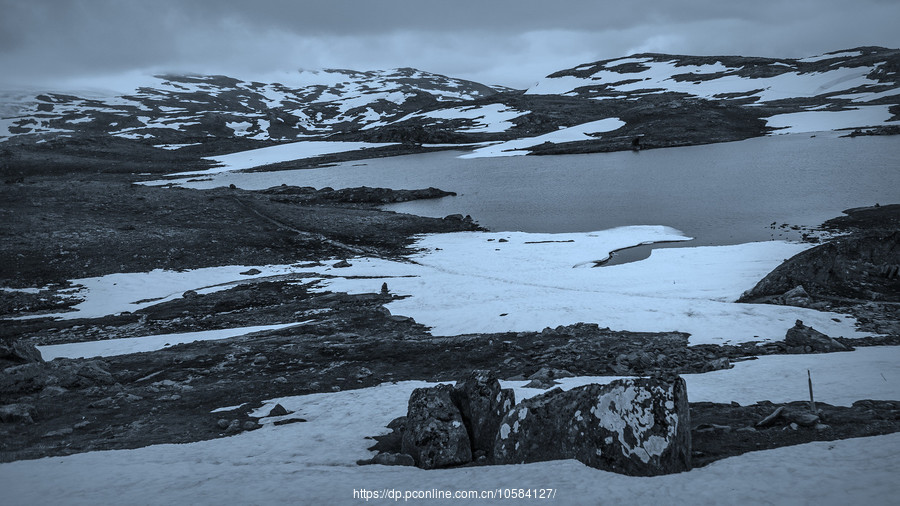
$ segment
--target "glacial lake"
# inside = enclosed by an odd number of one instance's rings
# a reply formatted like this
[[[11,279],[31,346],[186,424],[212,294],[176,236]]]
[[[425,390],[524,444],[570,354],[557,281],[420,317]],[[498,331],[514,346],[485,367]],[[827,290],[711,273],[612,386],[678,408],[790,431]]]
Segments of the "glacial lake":
[[[459,194],[455,197],[384,206],[388,210],[440,218],[452,214],[471,215],[479,224],[493,231],[560,232],[586,232],[631,225],[669,225],[695,239],[678,245],[720,245],[777,239],[799,239],[799,232],[779,227],[784,223],[812,228],[848,208],[900,202],[900,136],[841,138],[834,132],[772,136],[719,144],[627,152],[574,155],[459,159],[460,150],[349,162],[324,168],[252,173],[222,173],[209,180],[184,184],[195,189],[232,185],[247,189],[261,189],[283,184],[335,188],[367,186],[407,189],[435,187]]]

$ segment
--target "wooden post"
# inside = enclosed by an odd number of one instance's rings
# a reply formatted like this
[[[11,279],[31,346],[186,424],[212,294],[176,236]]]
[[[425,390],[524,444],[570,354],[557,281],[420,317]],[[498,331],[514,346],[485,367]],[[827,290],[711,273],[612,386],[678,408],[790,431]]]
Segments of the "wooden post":
[[[809,404],[812,414],[817,414],[817,410],[815,404],[813,394],[813,390],[810,371],[808,369],[808,379],[809,393],[810,397]]]

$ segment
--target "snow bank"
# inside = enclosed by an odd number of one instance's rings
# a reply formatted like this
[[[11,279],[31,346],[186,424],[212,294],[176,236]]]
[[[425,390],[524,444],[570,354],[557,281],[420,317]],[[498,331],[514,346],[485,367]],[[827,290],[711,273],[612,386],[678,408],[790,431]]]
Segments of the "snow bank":
[[[475,123],[472,127],[458,129],[460,131],[474,133],[492,133],[503,132],[514,126],[511,120],[529,113],[528,111],[521,111],[508,107],[503,104],[491,104],[484,106],[453,108],[423,113],[421,114],[425,117],[440,119],[472,119]]]
[[[322,289],[353,292],[376,292],[385,281],[393,293],[413,296],[387,304],[388,309],[431,327],[432,334],[442,336],[481,332],[533,331],[580,322],[592,322],[612,329],[650,332],[679,331],[691,333],[691,344],[734,342],[768,339],[781,340],[798,318],[830,336],[859,337],[851,317],[794,307],[733,303],[744,291],[749,289],[785,259],[811,247],[807,244],[773,241],[730,246],[657,249],[644,261],[592,269],[593,262],[607,257],[610,251],[640,243],[687,240],[671,227],[648,227],[623,227],[589,234],[461,233],[426,236],[415,245],[426,250],[412,257],[413,264],[371,259],[355,259],[351,268],[327,270],[334,278],[323,280]]]
[[[329,154],[389,146],[397,143],[338,142],[334,141],[302,141],[284,144],[206,158],[211,161],[218,162],[219,166],[203,171],[174,173],[173,176],[188,175],[213,174],[228,171],[242,170],[272,164],[314,157]]]
[[[137,337],[41,346],[37,347],[45,361],[49,361],[59,357],[72,358],[85,358],[102,357],[159,350],[169,346],[191,342],[223,339],[245,335],[253,333],[274,330],[308,323],[308,320],[303,322],[211,330],[194,332],[162,334]]]
[[[900,490],[894,475],[900,463],[900,434],[800,445],[728,458],[689,472],[649,478],[624,476],[593,469],[571,460],[530,464],[426,471],[409,467],[355,466],[355,460],[370,457],[368,436],[385,433],[385,424],[405,411],[410,391],[430,383],[410,381],[357,390],[271,399],[257,414],[278,403],[306,419],[305,423],[274,426],[269,418],[261,429],[232,437],[187,444],[160,445],[131,450],[105,451],[0,464],[5,504],[117,504],[251,503],[360,504],[353,490],[408,490],[493,491],[506,488],[555,488],[555,500],[562,504],[596,504],[598,498],[613,504],[889,504]],[[818,363],[813,376],[819,400],[878,397],[881,391],[897,398],[900,357],[897,346],[823,355],[764,357],[727,371],[686,377],[690,399],[725,402],[744,396],[760,400],[803,400],[806,396],[805,376],[800,378],[800,394],[796,399],[784,394],[778,378],[770,382],[772,371],[793,371]],[[477,504],[509,504],[505,500],[478,500]],[[879,384],[882,372],[891,386],[889,391]],[[831,385],[843,392],[829,398]],[[569,387],[578,379],[566,379]]]
[[[874,105],[870,106],[862,106],[840,111],[831,111],[819,110],[775,115],[766,119],[767,126],[779,129],[773,134],[812,132],[892,124],[900,124],[897,120],[891,121],[893,114],[889,111],[890,105]]]
[[[96,277],[71,280],[74,289],[66,291],[62,294],[84,300],[66,312],[30,315],[16,318],[25,319],[52,317],[60,319],[93,318],[125,312],[133,312],[146,307],[179,298],[188,290],[194,290],[200,293],[208,293],[229,288],[246,280],[304,272],[309,270],[289,265],[249,266],[239,266],[235,265],[179,271],[157,269],[149,272],[127,273],[119,273]],[[254,268],[261,273],[248,275],[240,274]]]
[[[249,266],[228,266],[179,272],[158,270],[147,273],[118,274],[72,281],[81,287],[76,295],[84,300],[69,312],[21,317],[90,318],[134,310],[180,297],[187,289],[204,293],[224,289],[249,278],[302,275],[305,282],[318,281],[313,290],[358,293],[378,293],[385,282],[392,293],[411,296],[386,305],[392,313],[412,317],[437,336],[516,331],[539,331],[547,327],[586,322],[617,330],[645,332],[681,331],[691,333],[691,344],[781,340],[797,319],[831,336],[853,337],[868,335],[855,330],[855,319],[843,315],[787,306],[733,303],[737,298],[787,258],[809,248],[810,244],[773,241],[728,246],[655,249],[647,260],[592,269],[593,264],[608,257],[611,251],[636,245],[664,241],[684,241],[690,239],[672,228],[659,226],[631,226],[590,233],[545,234],[513,232],[465,232],[424,236],[414,246],[422,250],[406,263],[376,258],[352,258],[350,267],[283,265],[258,266],[259,275],[241,275]]]
[[[624,126],[626,123],[617,118],[607,118],[600,120],[586,123],[566,128],[538,136],[518,139],[480,148],[470,153],[461,156],[458,158],[471,158],[526,155],[530,152],[526,149],[545,143],[562,143],[598,139],[595,134],[612,131]]]

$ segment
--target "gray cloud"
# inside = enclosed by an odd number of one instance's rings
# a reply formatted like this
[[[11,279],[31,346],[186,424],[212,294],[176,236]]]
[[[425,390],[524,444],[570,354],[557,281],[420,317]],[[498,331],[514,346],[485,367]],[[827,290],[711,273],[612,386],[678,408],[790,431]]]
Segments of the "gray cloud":
[[[731,2],[716,0],[620,2],[614,3],[580,0],[517,0],[513,1],[459,0],[448,2],[401,0],[365,1],[336,0],[200,1],[56,0],[36,1],[0,0],[0,65],[5,82],[45,83],[67,78],[141,70],[227,73],[244,77],[299,68],[336,67],[366,69],[405,66],[487,82],[522,87],[548,73],[580,63],[642,51],[696,54],[737,54],[796,57],[862,45],[900,46],[896,20],[900,18],[900,2],[878,0],[814,0]]]

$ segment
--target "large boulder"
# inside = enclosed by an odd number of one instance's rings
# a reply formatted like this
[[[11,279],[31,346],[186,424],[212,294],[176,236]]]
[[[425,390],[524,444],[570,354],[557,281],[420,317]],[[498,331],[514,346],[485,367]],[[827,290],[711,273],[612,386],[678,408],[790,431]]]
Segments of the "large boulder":
[[[79,360],[57,359],[51,362],[34,362],[6,368],[0,375],[0,394],[18,394],[36,392],[50,386],[56,386],[68,389],[78,389],[101,385],[111,385],[115,383],[115,379],[108,370],[108,366],[103,360]]]
[[[785,338],[785,344],[790,351],[807,352],[817,352],[822,353],[826,352],[851,351],[852,348],[843,344],[828,336],[808,326],[805,326],[801,320],[797,320],[794,327],[788,329]]]
[[[515,404],[515,397],[513,389],[501,389],[499,381],[489,370],[475,370],[464,380],[457,383],[453,391],[453,400],[459,410],[470,439],[473,454],[489,456],[493,448],[495,438],[504,416]]]
[[[428,469],[464,464],[472,461],[472,454],[470,440],[460,412],[452,399],[454,387],[446,383],[433,387],[415,389],[409,398],[406,426],[402,438],[402,453],[411,455],[419,468]]]
[[[493,454],[494,464],[524,463],[574,458],[591,467],[629,475],[652,476],[689,470],[691,453],[690,414],[685,383],[679,376],[670,381],[648,378],[618,380],[606,385],[591,384],[564,392],[558,388],[520,403],[506,414],[496,437]]]
[[[19,340],[14,342],[0,342],[0,369],[7,367],[29,363],[44,362],[39,350],[33,344],[24,340]]]
[[[21,403],[17,403],[0,406],[0,423],[34,423],[33,416],[34,418],[35,408],[33,405]]]

